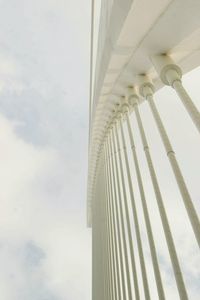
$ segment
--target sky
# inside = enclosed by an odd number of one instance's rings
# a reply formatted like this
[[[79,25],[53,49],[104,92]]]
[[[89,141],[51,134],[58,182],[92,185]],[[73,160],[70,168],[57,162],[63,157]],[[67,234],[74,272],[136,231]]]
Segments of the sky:
[[[91,231],[86,226],[86,206],[88,127],[89,61],[90,37],[90,1],[42,0],[0,0],[0,16],[1,20],[0,35],[0,175],[1,182],[0,199],[0,298],[6,300],[47,300],[90,299],[91,274]]]
[[[90,23],[90,1],[72,0],[0,0],[0,164],[0,299],[8,300],[91,300],[91,230],[86,227],[87,158],[88,144]],[[157,131],[146,102],[140,107],[162,191],[173,232],[190,299],[198,300],[200,292],[200,259],[198,249],[173,176]],[[177,97],[172,89],[165,87],[155,94],[156,102],[171,139],[195,206],[200,211],[199,195],[200,145],[198,133]],[[168,299],[173,300],[179,299],[175,284],[156,206],[153,200],[154,196],[135,120],[131,117],[138,149],[138,155],[148,198],[152,200],[148,206],[153,216],[152,225],[156,233],[156,244]],[[155,284],[141,208],[137,203],[142,231],[146,261],[153,300],[157,299]],[[199,84],[200,68],[183,77],[184,84],[199,109]],[[135,197],[139,199],[138,189]]]

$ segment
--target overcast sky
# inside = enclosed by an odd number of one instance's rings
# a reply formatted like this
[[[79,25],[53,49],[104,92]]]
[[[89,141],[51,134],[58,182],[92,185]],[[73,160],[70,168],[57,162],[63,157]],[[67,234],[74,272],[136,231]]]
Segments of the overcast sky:
[[[76,0],[0,0],[0,183],[0,299],[6,300],[91,300],[91,232],[86,226],[87,155],[88,140],[89,66],[90,28],[90,1]],[[172,174],[157,132],[146,103],[141,108],[150,142],[168,212],[170,211],[171,221],[187,286],[192,300],[199,300],[200,259],[196,243],[189,224]],[[198,134],[173,91],[166,87],[157,93],[156,99],[176,151],[193,199],[199,211],[200,144]],[[158,229],[159,219],[155,212],[157,208],[152,205],[148,207],[154,215],[152,222],[157,234],[156,243],[167,293],[170,300],[178,299],[177,293],[162,232]],[[200,70],[196,70],[183,79],[197,106],[199,106],[199,86]],[[154,199],[137,130],[135,132],[138,143],[139,157],[149,199]],[[153,300],[157,299],[151,264],[149,264],[148,275],[152,288]],[[149,251],[148,246],[144,246],[148,265]],[[145,227],[141,214],[141,228]],[[143,229],[144,243],[146,238]]]
[[[89,55],[90,37],[90,1],[75,0],[0,0],[0,17],[1,21],[0,32],[0,183],[0,299],[5,300],[77,300],[90,299],[90,289],[91,281],[90,274],[91,264],[90,231],[86,227],[86,197],[88,128]]]

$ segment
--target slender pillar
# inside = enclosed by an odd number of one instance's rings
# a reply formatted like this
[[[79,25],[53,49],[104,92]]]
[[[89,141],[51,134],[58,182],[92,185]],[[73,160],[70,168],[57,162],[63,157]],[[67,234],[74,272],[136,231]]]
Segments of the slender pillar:
[[[106,171],[105,167],[106,161],[105,149],[103,152],[103,185],[104,195],[102,201],[102,215],[104,216],[103,229],[102,227],[103,235],[103,242],[102,240],[104,247],[104,273],[105,271],[104,278],[104,282],[105,296],[105,300],[107,300],[111,299],[110,295],[109,278],[109,261],[108,263],[109,256],[107,238],[107,214],[106,210],[107,192]]]
[[[114,216],[112,208],[112,203],[114,195],[113,193],[113,189],[111,173],[109,162],[109,157],[110,153],[107,153],[108,161],[107,168],[110,191],[110,195],[108,203],[108,209],[110,222],[110,226],[111,230],[110,229],[111,248],[111,254],[112,268],[112,272],[111,281],[112,279],[113,300],[114,300],[118,299],[117,282],[117,275],[118,277],[116,266],[116,242],[115,229]]]
[[[106,251],[106,243],[105,224],[106,220],[105,209],[105,168],[104,170],[105,161],[104,153],[102,150],[102,159],[100,175],[101,177],[101,191],[100,198],[101,196],[100,203],[100,208],[101,226],[101,233],[102,253],[102,276],[103,294],[104,294],[103,299],[107,300],[107,283],[106,279],[107,271],[107,266],[106,262],[107,258]]]
[[[96,232],[96,226],[95,221],[93,221],[92,228],[92,275],[93,273],[92,280],[92,299],[97,299],[96,296],[97,289],[96,286],[97,277],[96,272],[97,267],[96,266]],[[95,218],[95,213],[94,209],[95,203],[95,199],[93,199],[93,218]]]
[[[200,133],[200,114],[197,108],[193,102],[183,86],[181,81],[179,80],[174,80],[171,85],[174,89],[181,100],[184,106],[188,112],[191,118],[196,126],[197,129]]]
[[[113,268],[113,254],[112,256],[113,250],[112,229],[112,225],[110,213],[110,208],[109,204],[110,202],[111,192],[109,186],[109,177],[107,167],[107,156],[105,165],[106,171],[106,180],[107,184],[106,188],[107,194],[106,205],[105,210],[106,208],[107,224],[107,229],[106,227],[107,233],[107,238],[108,244],[107,248],[108,254],[108,264],[109,282],[109,291],[110,299],[114,300],[114,278],[113,273],[114,275]]]
[[[147,100],[149,104],[152,114],[154,118],[161,137],[163,143],[169,160],[175,177],[186,209],[188,216],[194,232],[197,241],[199,246],[200,246],[200,224],[197,213],[194,206],[190,195],[184,179],[178,163],[176,159],[175,153],[173,149],[165,128],[162,121],[159,113],[154,102],[153,95],[153,91],[151,87],[149,86],[144,86],[143,89],[143,94]]]
[[[142,205],[145,222],[147,233],[150,249],[153,266],[154,272],[157,288],[158,295],[160,300],[164,300],[165,298],[164,290],[159,267],[158,261],[155,244],[151,225],[148,209],[147,205],[146,200],[141,173],[137,156],[136,148],[133,136],[133,134],[130,122],[129,115],[128,107],[126,105],[125,108],[125,112],[126,122],[128,130],[128,133],[132,151],[133,157],[136,173],[138,183]]]
[[[94,189],[94,196],[92,204],[93,219],[92,230],[92,239],[93,237],[92,246],[92,256],[93,264],[93,274],[92,291],[93,299],[98,299],[98,284],[97,286],[98,279],[98,275],[97,277],[98,271],[98,254],[97,247],[98,249],[97,243],[97,239],[96,237],[98,233],[97,224],[96,212],[97,208],[96,209],[97,204],[96,191],[96,189]]]
[[[113,154],[109,144],[110,144],[110,137],[108,137],[107,144],[107,150],[110,155],[108,157],[108,165],[111,179],[111,183],[113,191],[113,197],[111,203],[112,216],[114,225],[114,229],[115,249],[116,269],[117,275],[117,289],[118,299],[121,299],[122,297],[121,282],[120,280],[121,270],[120,266],[122,257],[121,255],[121,251],[120,234],[119,224],[116,211],[116,206],[115,204],[117,200],[116,188],[114,174],[112,168],[112,160]]]
[[[99,230],[98,228],[99,234],[99,288],[100,292],[98,296],[99,298],[103,299],[105,298],[104,279],[104,252],[103,233],[102,229],[103,223],[102,205],[103,193],[103,184],[102,169],[103,161],[102,152],[101,154],[100,162],[99,175],[99,187],[98,189],[99,193],[98,202],[99,220]],[[100,262],[101,260],[101,264]]]
[[[123,213],[122,200],[123,198],[123,202],[125,211],[125,216],[127,227],[128,238],[128,242],[130,250],[131,264],[131,269],[133,273],[134,284],[135,294],[135,298],[136,300],[140,300],[140,295],[138,285],[137,271],[136,268],[135,257],[133,243],[131,231],[130,216],[129,217],[128,203],[125,184],[125,180],[123,168],[122,163],[121,151],[119,141],[117,134],[117,128],[115,124],[115,135],[113,131],[112,136],[112,140],[115,154],[115,164],[116,168],[117,180],[119,196],[119,205],[121,216],[123,235],[123,241],[124,245],[126,244],[125,239],[125,229]],[[127,247],[125,247],[125,262],[127,273],[127,277],[128,285],[129,287],[130,275],[129,276],[128,258]],[[121,191],[119,182],[121,177],[122,189],[122,191]],[[119,163],[119,168],[118,170],[117,155],[118,153]],[[120,178],[119,176],[120,173]]]
[[[98,167],[96,173],[96,184],[95,182],[96,188],[95,186],[96,194],[96,200],[94,210],[95,215],[94,230],[96,226],[96,232],[95,232],[99,237],[98,239],[96,236],[96,246],[94,254],[95,254],[96,267],[95,273],[96,271],[95,290],[96,288],[95,295],[95,299],[99,300],[103,298],[104,297],[103,276],[102,264],[101,262],[103,257],[102,256],[102,242],[101,227],[102,223],[100,209],[100,199],[102,183],[101,176],[100,177],[101,171],[101,166],[102,160],[100,159],[98,163]]]
[[[140,299],[138,284],[137,272],[136,267],[134,251],[133,245],[133,241],[131,233],[131,227],[129,214],[128,209],[128,205],[126,192],[124,175],[123,170],[121,156],[121,150],[119,144],[116,145],[114,132],[113,131],[112,139],[114,152],[116,153],[115,158],[115,166],[117,178],[117,183],[119,195],[119,208],[121,215],[122,229],[123,227],[124,244],[125,242],[125,225],[123,213],[122,198],[125,210],[125,217],[127,226],[129,247],[131,259],[131,269],[133,273],[134,286],[135,290],[135,299],[138,300]],[[127,247],[126,245],[125,251],[126,265],[126,269],[128,280],[130,280],[129,270],[128,263],[128,254]],[[122,190],[121,192],[120,185],[120,178],[121,176]],[[118,166],[117,154],[118,152],[119,164]]]
[[[120,242],[120,259],[121,273],[122,289],[122,293],[123,299],[127,299],[131,296],[130,291],[131,291],[130,278],[129,273],[127,276],[128,261],[127,246],[125,236],[125,229],[124,224],[123,213],[121,209],[120,208],[120,204],[119,204],[122,200],[121,195],[119,192],[119,182],[117,181],[114,163],[115,158],[116,154],[112,146],[112,128],[111,131],[108,145],[110,150],[112,154],[111,158],[111,162],[113,175],[115,179],[115,196],[116,194],[115,203],[115,209],[117,220],[118,228],[118,238]],[[126,285],[127,287],[127,292],[126,289]]]
[[[146,300],[150,300],[150,295],[148,282],[144,257],[140,232],[138,219],[137,212],[134,195],[133,190],[133,186],[131,178],[130,170],[127,153],[126,150],[126,145],[125,140],[122,123],[121,118],[121,113],[120,115],[119,122],[120,126],[121,136],[122,140],[123,150],[125,160],[126,172],[128,181],[128,185],[131,199],[132,210],[134,222],[136,236],[138,251],[140,262],[141,269],[143,282],[145,297]],[[117,138],[118,136],[118,131],[117,133]]]
[[[105,181],[106,187],[105,185],[106,191],[105,207],[106,223],[106,233],[107,251],[107,259],[108,285],[108,300],[111,299],[113,300],[114,299],[113,294],[113,284],[112,271],[111,256],[110,243],[111,245],[110,238],[110,223],[108,210],[109,194],[108,176],[107,171],[107,155],[105,147],[105,145],[104,144],[105,162],[105,167],[104,165],[105,171]]]
[[[153,57],[152,56],[152,61],[163,83],[172,87],[173,87],[183,104],[185,108],[189,114],[197,129],[200,133],[200,113],[190,97],[185,89],[182,84],[181,78],[182,76],[182,72],[179,66],[175,64],[171,58],[167,55],[157,55]]]
[[[147,141],[146,135],[144,129],[137,104],[137,99],[134,100],[136,100],[133,104],[133,107],[136,117],[145,154],[150,174],[155,194],[159,211],[162,224],[169,252],[174,273],[179,294],[181,300],[188,300],[187,292],[185,286],[183,279],[181,270],[173,239],[167,216],[163,202],[163,201],[160,189],[152,160],[150,153],[149,147]]]
[[[127,276],[128,293],[129,293],[131,288],[130,283],[130,281],[129,270],[125,268],[125,266],[123,260],[123,255],[126,245],[124,231],[121,232],[120,227],[120,220],[119,215],[118,200],[122,201],[120,200],[122,199],[118,199],[119,195],[117,192],[117,187],[118,183],[116,181],[116,176],[114,168],[114,156],[115,154],[112,148],[111,141],[111,136],[110,136],[108,141],[108,145],[110,150],[111,156],[110,158],[111,162],[111,168],[113,176],[114,182],[115,199],[114,204],[114,208],[116,216],[117,228],[118,235],[117,238],[119,242],[119,258],[121,273],[121,298],[119,299],[126,299],[126,278]],[[128,294],[128,299],[131,298],[131,294]],[[125,261],[127,263],[126,258]],[[127,266],[128,268],[128,263]]]
[[[103,231],[104,215],[102,209],[102,205],[104,194],[104,182],[102,174],[103,170],[103,155],[102,151],[101,151],[99,163],[99,173],[98,178],[99,176],[98,199],[98,213],[99,225],[98,223],[99,229],[98,228],[99,234],[99,298],[101,299],[105,298],[104,273],[105,269],[104,271],[104,238]]]

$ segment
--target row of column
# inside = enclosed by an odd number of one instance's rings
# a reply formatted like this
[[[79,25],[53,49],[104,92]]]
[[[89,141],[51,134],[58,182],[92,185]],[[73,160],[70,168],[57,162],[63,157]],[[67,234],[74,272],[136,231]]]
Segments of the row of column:
[[[93,198],[92,209],[93,255],[93,300],[117,300],[142,299],[142,294],[146,300],[151,300],[150,286],[147,274],[147,267],[145,263],[143,240],[141,234],[141,225],[139,219],[131,175],[129,159],[127,152],[127,142],[124,130],[124,123],[127,127],[128,137],[131,147],[132,155],[140,196],[141,205],[144,218],[157,290],[158,298],[162,300],[167,299],[162,279],[155,241],[156,236],[152,228],[151,217],[147,204],[147,197],[144,186],[141,169],[139,163],[131,122],[129,117],[130,107],[135,115],[143,147],[160,218],[169,254],[180,300],[189,300],[178,257],[162,194],[160,189],[159,182],[155,169],[138,105],[139,101],[138,95],[132,92],[128,96],[108,128],[100,149],[94,186],[95,194]],[[170,141],[154,101],[152,84],[144,81],[141,85],[141,93],[148,103],[158,129],[177,183],[185,208],[198,244],[200,246],[200,225],[197,213],[194,206],[183,176]],[[200,129],[200,118],[197,110],[178,79],[171,80],[176,76],[169,74],[165,76],[178,93],[198,129]],[[143,293],[139,287],[138,267],[141,273]],[[133,220],[136,245],[133,244],[133,234],[130,220]],[[136,264],[135,252],[135,245],[139,256],[139,264]],[[129,198],[131,205],[131,212],[129,208]]]

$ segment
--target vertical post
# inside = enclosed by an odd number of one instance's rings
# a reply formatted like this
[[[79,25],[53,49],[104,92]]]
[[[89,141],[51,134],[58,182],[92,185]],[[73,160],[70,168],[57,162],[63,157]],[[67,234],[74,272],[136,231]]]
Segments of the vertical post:
[[[110,138],[108,136],[107,145],[108,153],[110,153],[109,157],[108,158],[108,163],[110,172],[112,188],[113,190],[113,197],[111,203],[112,212],[114,224],[114,235],[116,247],[116,259],[117,283],[117,289],[118,299],[121,299],[121,283],[120,279],[121,275],[120,268],[119,264],[121,260],[120,251],[121,250],[120,243],[120,237],[119,239],[120,232],[118,220],[116,212],[116,208],[115,204],[117,200],[117,198],[115,182],[114,174],[112,168],[112,159],[113,155],[112,150],[110,147],[109,142]]]
[[[96,237],[98,232],[97,227],[96,209],[97,203],[96,192],[96,188],[94,191],[94,198],[92,204],[93,205],[92,210],[93,215],[92,234],[92,251],[93,269],[93,274],[92,291],[93,299],[99,299],[97,298],[98,292],[97,280],[98,266],[98,260],[97,241]]]
[[[184,88],[182,84],[181,78],[182,76],[182,72],[179,66],[175,64],[170,56],[166,55],[157,55],[153,57],[152,56],[152,61],[163,83],[172,87],[173,87],[183,104],[185,108],[190,116],[198,131],[200,132],[200,113],[190,97],[187,92]]]
[[[115,158],[115,166],[117,178],[117,183],[119,195],[119,207],[121,214],[121,218],[123,226],[123,235],[125,238],[125,229],[122,203],[121,199],[123,199],[123,201],[125,212],[125,216],[126,220],[128,237],[129,247],[131,259],[131,267],[133,274],[134,285],[135,297],[136,300],[140,300],[140,294],[138,284],[137,270],[136,267],[134,249],[133,244],[133,240],[131,232],[131,226],[129,212],[128,206],[128,202],[126,190],[124,173],[123,169],[121,151],[119,140],[116,133],[117,131],[117,123],[114,128],[115,131],[112,134],[112,141],[114,152],[116,153]],[[126,269],[128,280],[130,278],[128,265],[128,261],[127,257],[128,255],[127,251],[127,247],[125,247]],[[122,187],[122,191],[121,193],[120,186],[120,179],[121,178]],[[117,158],[117,153],[118,155],[118,161]]]
[[[124,154],[126,171],[128,182],[129,191],[131,199],[132,210],[134,222],[136,236],[138,251],[140,262],[141,270],[142,274],[143,282],[145,297],[146,300],[150,300],[150,295],[147,277],[146,269],[143,251],[141,238],[140,233],[139,225],[135,200],[134,196],[132,183],[129,165],[128,158],[126,150],[126,146],[124,134],[122,125],[121,116],[120,114],[119,122],[121,134],[123,148],[123,152]],[[116,130],[117,134],[117,138],[118,137],[118,133]]]
[[[92,299],[96,299],[96,231],[95,216],[94,205],[95,199],[93,199],[93,216],[94,218],[92,226],[92,276]]]
[[[109,280],[109,255],[108,251],[107,234],[107,214],[106,210],[107,192],[106,171],[105,166],[106,162],[106,158],[105,149],[103,152],[103,191],[102,208],[102,213],[104,217],[103,224],[102,232],[103,237],[104,253],[104,284],[105,296],[105,300],[107,300],[111,299],[110,293]]]
[[[104,220],[103,207],[104,189],[103,172],[103,153],[101,152],[100,164],[99,177],[100,180],[99,185],[99,225],[99,238],[100,248],[99,246],[100,254],[100,258],[102,262],[100,265],[99,278],[100,284],[100,288],[101,294],[100,294],[102,299],[105,299],[105,251],[104,234],[103,230]]]
[[[102,251],[102,224],[100,208],[101,204],[100,197],[101,199],[102,184],[101,175],[102,159],[102,155],[98,161],[98,164],[96,172],[96,177],[97,179],[95,184],[96,188],[96,198],[94,211],[95,215],[95,221],[94,226],[96,226],[96,229],[95,234],[100,237],[98,239],[96,236],[96,246],[94,254],[95,256],[96,266],[95,270],[96,274],[95,285],[95,298],[98,300],[102,299],[104,296],[103,275],[103,267],[101,262],[103,258]]]
[[[140,300],[140,298],[138,284],[137,272],[136,267],[133,243],[131,232],[130,218],[129,215],[127,197],[126,192],[125,181],[122,163],[121,152],[119,141],[117,138],[117,146],[115,140],[116,135],[116,131],[115,130],[115,135],[113,131],[112,134],[112,142],[115,155],[114,157],[115,161],[115,166],[117,178],[117,184],[119,196],[119,202],[118,200],[121,218],[122,226],[122,233],[124,248],[125,263],[127,279],[128,291],[128,299],[132,299],[131,297],[130,282],[130,278],[128,260],[128,253],[126,245],[125,232],[125,226],[123,213],[122,200],[123,199],[124,206],[125,210],[125,217],[127,226],[128,236],[128,243],[130,248],[131,264],[131,269],[133,273],[134,284],[135,294],[135,298],[136,300]],[[118,167],[117,158],[117,154],[118,152],[119,162],[119,170]],[[121,192],[120,185],[120,178],[121,176],[122,190]]]
[[[107,164],[107,155],[105,147],[105,143],[104,145],[105,161],[105,167],[104,165],[105,171],[105,181],[106,187],[105,185],[106,191],[105,207],[106,223],[106,234],[107,240],[106,238],[107,244],[107,257],[108,265],[107,263],[108,281],[108,300],[111,299],[113,300],[114,299],[113,294],[113,290],[112,285],[113,287],[112,274],[112,269],[111,258],[111,254],[110,243],[111,245],[110,236],[110,224],[109,215],[108,211],[109,211],[108,207],[109,197],[109,187],[108,183]]]
[[[108,180],[110,189],[110,195],[108,203],[108,209],[110,222],[110,226],[111,230],[110,229],[111,248],[111,253],[112,269],[112,273],[111,277],[112,283],[112,288],[113,300],[118,299],[117,286],[117,278],[116,261],[116,244],[115,227],[114,214],[112,208],[112,202],[114,197],[113,190],[112,180],[110,167],[109,160],[109,156],[112,154],[108,152],[107,153],[107,162],[108,160],[107,168]]]
[[[113,228],[112,218],[111,213],[110,204],[112,196],[112,193],[110,181],[110,175],[108,165],[108,160],[109,152],[108,154],[107,149],[105,146],[106,154],[106,162],[107,160],[106,167],[107,179],[108,193],[107,208],[108,222],[109,226],[108,228],[109,244],[110,262],[110,287],[111,291],[112,299],[113,300],[117,299],[116,292],[116,274],[114,258],[114,251]]]
[[[194,206],[190,195],[178,163],[176,159],[175,153],[173,149],[165,128],[162,121],[153,99],[153,91],[151,87],[149,86],[143,86],[145,87],[141,87],[143,94],[147,100],[149,104],[152,114],[154,118],[164,146],[175,177],[178,186],[189,218],[191,224],[197,241],[199,246],[200,246],[200,224],[197,213]]]
[[[133,107],[137,121],[144,150],[149,170],[154,190],[156,198],[162,224],[169,252],[174,273],[179,294],[181,300],[188,300],[187,292],[185,286],[182,275],[178,258],[176,251],[175,246],[170,228],[161,193],[154,167],[150,153],[149,147],[147,141],[146,135],[144,129],[140,115],[138,107],[137,102],[135,102]]]
[[[114,206],[114,211],[116,216],[117,230],[118,235],[117,238],[119,242],[119,258],[121,274],[121,294],[120,299],[126,299],[126,293],[125,274],[126,270],[124,267],[123,261],[123,257],[122,244],[123,246],[123,250],[126,245],[122,243],[123,237],[123,232],[121,235],[120,224],[119,214],[118,203],[118,196],[120,195],[117,195],[117,185],[115,173],[114,166],[113,162],[115,153],[114,152],[111,145],[111,135],[108,140],[108,145],[110,153],[112,153],[110,157],[110,161],[111,169],[113,177],[114,185],[115,198],[113,202]],[[128,281],[128,287],[129,285],[129,279]]]
[[[117,156],[115,154],[115,166],[117,178],[117,182],[119,197],[119,208],[121,215],[121,220],[122,224],[124,241],[125,247],[125,261],[127,277],[127,280],[130,281],[130,277],[128,263],[128,252],[125,239],[125,225],[123,213],[122,198],[125,210],[125,215],[127,227],[128,235],[128,239],[130,251],[131,259],[131,267],[133,274],[134,285],[135,291],[135,299],[138,300],[140,299],[140,297],[138,285],[137,273],[135,259],[133,244],[133,242],[131,232],[131,227],[129,214],[128,207],[127,197],[126,192],[125,181],[122,164],[121,155],[121,151],[120,146],[117,142],[117,146],[115,141],[116,133],[115,136],[113,131],[112,137],[112,141],[114,152],[119,155],[118,156],[119,160],[118,159],[117,161]],[[122,187],[122,191],[121,193],[120,186],[120,176],[121,178]],[[118,166],[118,161],[119,161],[119,165]]]
[[[200,114],[198,110],[194,104],[190,97],[184,88],[181,81],[177,80],[175,80],[172,85],[172,86],[181,100],[185,108],[189,114],[198,131],[200,132]]]
[[[126,123],[127,125],[129,138],[131,146],[133,157],[136,173],[140,194],[145,222],[147,233],[150,249],[153,266],[154,272],[157,288],[158,295],[160,300],[164,300],[165,298],[164,290],[159,267],[158,261],[155,244],[151,225],[150,218],[146,201],[146,198],[144,190],[142,178],[138,161],[136,149],[130,122],[129,115],[128,107],[126,107],[125,110]]]

